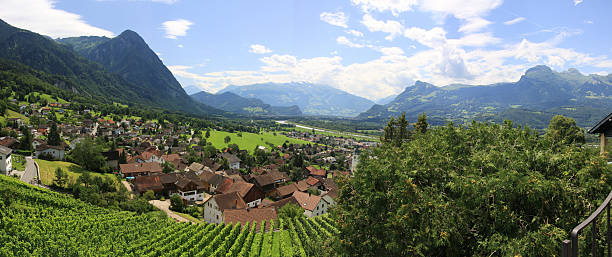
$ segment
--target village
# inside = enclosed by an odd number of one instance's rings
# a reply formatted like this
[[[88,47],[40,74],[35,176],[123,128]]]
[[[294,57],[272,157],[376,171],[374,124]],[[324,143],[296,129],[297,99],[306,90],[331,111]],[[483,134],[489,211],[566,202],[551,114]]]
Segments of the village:
[[[278,132],[278,136],[289,139],[278,145],[263,140],[255,149],[242,149],[227,135],[224,139],[225,147],[216,148],[210,141],[219,128],[195,131],[187,124],[174,124],[162,121],[115,115],[103,115],[91,109],[73,110],[68,103],[51,102],[41,107],[36,104],[21,104],[19,117],[6,119],[6,125],[0,136],[0,157],[3,162],[0,169],[3,173],[26,177],[24,156],[30,148],[32,158],[36,159],[36,169],[50,161],[63,163],[74,159],[71,154],[90,144],[94,144],[104,158],[104,163],[95,168],[97,172],[114,174],[118,182],[135,197],[141,197],[146,194],[150,203],[166,212],[178,221],[204,222],[220,224],[241,223],[276,219],[278,210],[288,204],[301,207],[306,218],[326,214],[334,205],[339,190],[333,178],[340,176],[350,176],[358,161],[359,152],[377,144],[347,138],[286,129]],[[22,163],[11,164],[11,155]],[[26,182],[46,184],[34,179]],[[241,137],[248,132],[236,132],[237,136]],[[31,148],[25,143],[30,142]]]

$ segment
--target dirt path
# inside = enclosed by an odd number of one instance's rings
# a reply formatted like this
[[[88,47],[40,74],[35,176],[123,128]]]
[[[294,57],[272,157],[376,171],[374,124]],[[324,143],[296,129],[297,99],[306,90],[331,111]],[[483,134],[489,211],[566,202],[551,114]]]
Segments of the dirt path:
[[[121,182],[130,194],[130,199],[133,199],[134,197],[133,191],[131,185],[130,186],[129,182],[122,180]]]
[[[190,220],[186,219],[175,213],[169,209],[170,205],[170,200],[161,201],[159,200],[152,200],[148,202],[150,203],[157,208],[164,212],[170,217],[179,222],[191,222]]]

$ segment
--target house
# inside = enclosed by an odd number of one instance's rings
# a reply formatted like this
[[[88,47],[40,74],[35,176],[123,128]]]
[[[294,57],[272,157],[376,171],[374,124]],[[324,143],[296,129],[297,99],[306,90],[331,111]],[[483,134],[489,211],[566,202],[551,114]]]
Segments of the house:
[[[161,176],[139,176],[134,179],[133,183],[135,191],[142,194],[143,193],[150,190],[156,193],[156,194],[160,194],[163,192],[164,188],[161,182],[160,177]]]
[[[257,206],[265,197],[265,193],[259,188],[253,184],[241,181],[235,181],[230,187],[227,191],[229,193],[233,192],[237,192],[242,198],[247,205],[249,207],[253,208]]]
[[[118,170],[119,168],[119,158],[120,154],[118,150],[116,150],[112,151],[102,152],[102,155],[105,157],[107,166],[115,170]]]
[[[320,196],[318,196],[307,193],[296,191],[293,196],[299,204],[304,210],[304,214],[308,217],[313,217],[321,215],[327,213],[327,209],[330,204],[324,199]]]
[[[204,202],[203,207],[203,215],[206,222],[211,223],[219,224],[224,223],[224,215],[223,215],[226,210],[246,209],[246,204],[237,192],[234,192],[226,194],[215,195]]]
[[[273,197],[277,199],[283,199],[291,197],[295,191],[299,191],[297,185],[297,183],[294,183],[287,185],[276,188],[273,193]]]
[[[318,169],[312,166],[308,166],[307,168],[306,166],[307,171],[308,171],[310,176],[325,177],[326,177],[326,171],[322,169]]]
[[[156,162],[151,162],[149,163],[136,163],[120,164],[119,166],[120,172],[123,177],[134,177],[153,174],[158,173],[162,173],[162,168],[160,164]]]
[[[212,193],[216,192],[218,187],[227,179],[221,175],[211,172],[207,171],[203,171],[199,176],[201,181],[204,183],[207,188],[207,191],[212,194]]]
[[[16,139],[9,136],[5,137],[0,140],[0,146],[3,146],[9,148],[15,148],[19,145],[19,141]]]
[[[65,151],[67,147],[67,145],[63,142],[58,146],[49,145],[45,143],[41,144],[37,146],[34,153],[36,158],[48,158],[52,160],[63,160],[65,156]]]
[[[189,171],[198,172],[202,171],[205,165],[195,162],[191,164],[185,169],[185,171]]]
[[[163,161],[162,155],[160,151],[155,149],[149,149],[146,151],[141,153],[139,157],[142,161],[150,163],[151,162],[163,163],[164,159]]]
[[[221,156],[227,160],[230,168],[231,169],[235,170],[240,169],[240,164],[241,160],[235,155],[227,153],[222,153]]]
[[[0,172],[1,172],[5,174],[11,173],[9,172],[12,171],[12,158],[11,153],[12,155],[12,149],[9,148],[4,146],[0,146]]]
[[[600,151],[602,155],[606,155],[606,151],[605,149],[607,145],[607,137],[612,137],[612,113],[611,113],[607,116],[592,128],[588,131],[588,133],[593,134],[599,134],[600,140]]]
[[[283,172],[271,172],[265,174],[252,177],[250,182],[255,184],[263,190],[267,194],[271,194],[273,190],[288,180],[287,174]]]
[[[203,183],[201,183],[199,179],[192,179],[185,176],[179,176],[177,182],[175,183],[177,192],[181,197],[187,201],[203,201],[205,196],[204,191],[206,187]]]
[[[287,198],[274,202],[272,202],[266,199],[265,201],[261,201],[263,202],[257,207],[260,208],[269,207],[273,207],[277,209],[277,211],[281,208],[285,206],[287,204],[294,204],[299,206],[299,202],[297,201],[295,197],[291,196],[292,197]]]
[[[257,208],[235,209],[230,209],[226,210],[223,214],[223,222],[226,224],[238,224],[245,225],[249,222],[257,222],[258,224],[263,221],[268,221],[277,219],[277,213],[276,208],[272,207],[266,207],[264,208]]]

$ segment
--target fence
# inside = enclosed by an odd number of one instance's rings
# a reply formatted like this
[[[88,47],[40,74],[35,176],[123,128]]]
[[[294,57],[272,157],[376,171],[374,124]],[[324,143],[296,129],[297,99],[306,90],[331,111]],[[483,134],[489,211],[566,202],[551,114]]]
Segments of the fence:
[[[611,191],[605,200],[590,216],[571,231],[571,240],[564,240],[562,243],[562,257],[578,257],[579,243],[578,237],[587,226],[591,224],[591,256],[603,256],[603,252],[598,255],[597,237],[598,233],[597,221],[605,209],[606,211],[606,239],[607,257],[611,256],[610,246],[611,247],[610,241],[611,237],[610,224],[610,203],[612,199],[612,193]]]

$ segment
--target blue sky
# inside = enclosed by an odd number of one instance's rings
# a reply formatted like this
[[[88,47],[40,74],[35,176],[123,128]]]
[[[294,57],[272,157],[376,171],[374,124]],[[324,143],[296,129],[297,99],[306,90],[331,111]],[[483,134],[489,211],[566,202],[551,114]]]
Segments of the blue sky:
[[[303,81],[329,85],[373,100],[399,93],[419,79],[440,86],[456,83],[483,84],[518,80],[527,68],[541,63],[559,71],[576,68],[585,73],[612,74],[612,15],[612,0],[539,0],[535,1],[471,0],[331,0],[314,1],[282,0],[278,1],[140,0],[0,0],[0,18],[13,25],[53,37],[88,35],[116,36],[127,28],[138,32],[176,76],[183,86],[195,85],[209,92],[215,92],[228,85],[244,85],[253,83]]]

